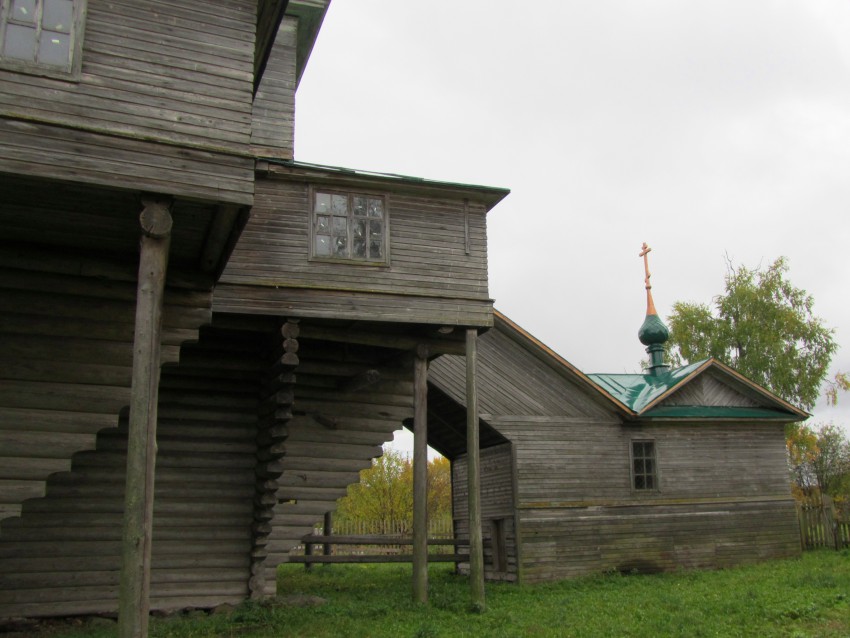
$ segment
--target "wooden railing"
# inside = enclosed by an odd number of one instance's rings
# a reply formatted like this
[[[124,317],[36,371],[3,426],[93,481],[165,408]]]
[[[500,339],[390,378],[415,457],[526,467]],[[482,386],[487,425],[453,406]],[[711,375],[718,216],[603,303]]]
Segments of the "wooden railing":
[[[304,549],[304,555],[291,555],[289,561],[295,563],[315,564],[320,563],[381,563],[412,562],[412,554],[408,552],[400,553],[402,547],[406,548],[413,545],[412,538],[393,535],[324,535],[312,534],[301,538]],[[454,551],[450,553],[429,552],[428,562],[461,562],[468,558],[468,539],[448,538],[430,538],[426,541],[430,547],[454,547]],[[391,547],[397,550],[389,553],[371,550],[367,553],[366,547]],[[357,549],[353,552],[334,553],[334,546],[342,546]],[[316,545],[323,545],[323,554],[313,553]],[[457,551],[462,547],[467,547],[467,552]]]

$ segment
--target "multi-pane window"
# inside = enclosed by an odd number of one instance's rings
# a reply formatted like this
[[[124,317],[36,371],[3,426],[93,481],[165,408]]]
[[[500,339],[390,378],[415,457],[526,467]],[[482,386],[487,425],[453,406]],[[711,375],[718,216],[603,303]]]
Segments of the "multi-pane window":
[[[657,467],[654,441],[632,441],[632,478],[634,490],[658,490],[658,485]]]
[[[67,74],[74,71],[79,54],[84,6],[84,0],[0,0],[0,61],[4,66],[24,70],[37,70]]]
[[[313,244],[312,257],[317,258],[352,260],[366,262],[386,263],[387,210],[384,198],[380,196],[362,194],[321,191],[313,192],[312,237]]]

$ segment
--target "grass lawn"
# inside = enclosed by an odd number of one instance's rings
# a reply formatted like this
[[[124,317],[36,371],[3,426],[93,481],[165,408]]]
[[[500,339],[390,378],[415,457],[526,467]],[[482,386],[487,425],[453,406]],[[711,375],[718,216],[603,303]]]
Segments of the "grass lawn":
[[[410,599],[410,565],[346,565],[316,566],[308,574],[301,565],[282,565],[279,574],[279,591],[284,600],[310,602],[309,595],[327,600],[319,606],[296,606],[273,601],[262,604],[246,604],[227,614],[152,619],[150,636],[158,638],[215,636],[254,637],[290,636],[318,638],[362,637],[563,636],[688,636],[729,636],[850,637],[850,551],[807,552],[801,559],[779,561],[715,572],[684,572],[655,575],[605,575],[524,587],[506,584],[487,584],[487,610],[480,614],[469,612],[466,579],[452,574],[450,566],[432,566],[430,573],[430,606],[416,606]],[[53,628],[50,637],[97,637],[114,635],[114,628],[84,626],[73,630]]]

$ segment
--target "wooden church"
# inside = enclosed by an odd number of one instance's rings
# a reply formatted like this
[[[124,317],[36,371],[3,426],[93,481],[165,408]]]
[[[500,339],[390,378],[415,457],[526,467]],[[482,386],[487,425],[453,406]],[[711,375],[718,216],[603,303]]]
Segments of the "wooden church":
[[[804,414],[713,361],[671,372],[660,363],[647,375],[584,375],[494,310],[488,293],[486,215],[509,191],[306,164],[293,160],[294,96],[330,0],[109,0],[17,0],[0,2],[0,308],[0,618],[119,612],[122,635],[145,635],[148,609],[204,608],[275,594],[276,568],[404,423],[453,461],[457,533],[470,539],[470,572],[496,578],[538,580],[609,568],[721,565],[799,551],[783,456],[782,424]]]
[[[784,426],[809,416],[712,358],[672,370],[663,361],[663,345],[669,335],[653,304],[647,266],[647,316],[638,334],[649,355],[649,368],[642,374],[584,374],[497,311],[494,328],[480,338],[477,372],[482,446],[480,466],[482,527],[488,541],[487,576],[491,579],[534,582],[605,571],[652,572],[684,568],[720,568],[764,559],[797,556],[801,551],[798,521],[788,479]],[[430,370],[429,423],[434,447],[453,458],[453,506],[456,527],[465,532],[465,452],[448,437],[446,414],[460,415],[464,405],[462,360],[447,354],[433,363]]]

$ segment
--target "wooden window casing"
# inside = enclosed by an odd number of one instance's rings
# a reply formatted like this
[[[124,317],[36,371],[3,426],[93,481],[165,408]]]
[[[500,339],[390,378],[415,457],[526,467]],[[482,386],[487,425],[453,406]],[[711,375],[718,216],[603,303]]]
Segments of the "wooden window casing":
[[[310,259],[316,261],[341,262],[359,265],[389,266],[389,213],[386,196],[377,194],[361,192],[347,192],[323,188],[312,188],[310,199]]]
[[[0,68],[35,75],[75,80],[80,77],[84,25],[88,0],[0,0]]]
[[[630,444],[631,478],[632,490],[636,492],[659,492],[659,476],[655,440],[632,440]]]

